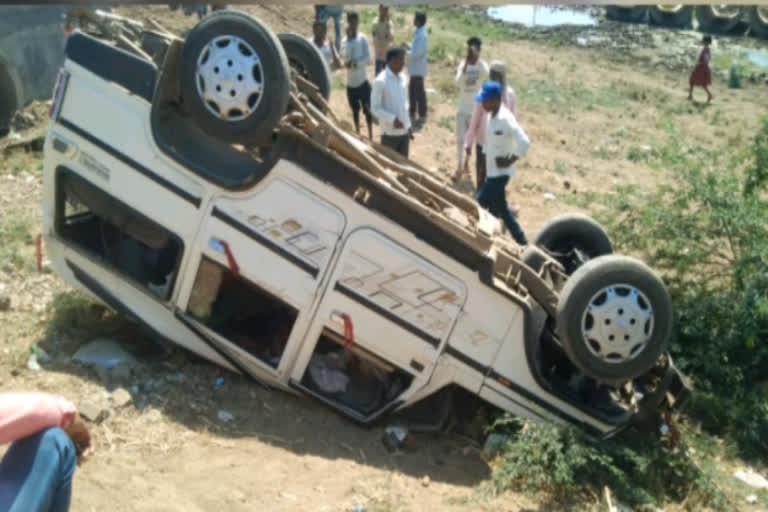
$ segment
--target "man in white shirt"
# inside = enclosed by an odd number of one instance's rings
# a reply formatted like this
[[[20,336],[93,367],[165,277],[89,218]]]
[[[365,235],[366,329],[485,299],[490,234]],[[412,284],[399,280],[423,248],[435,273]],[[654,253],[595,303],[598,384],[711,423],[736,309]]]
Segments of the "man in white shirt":
[[[516,174],[514,163],[526,154],[530,145],[529,139],[510,110],[502,104],[502,85],[497,82],[487,82],[477,100],[489,114],[486,129],[486,140],[484,148],[486,159],[486,180],[477,195],[478,203],[493,215],[503,220],[507,228],[517,243],[525,246],[528,242],[526,236],[507,204],[505,189],[509,179]]]
[[[365,35],[358,33],[359,15],[354,10],[347,13],[347,37],[342,45],[342,54],[344,65],[347,70],[347,93],[348,101],[353,112],[353,116],[356,132],[360,134],[360,125],[359,116],[361,107],[364,113],[368,129],[369,138],[372,139],[372,118],[370,107],[371,86],[367,78],[367,67],[371,59],[368,40]]]
[[[315,21],[313,25],[313,36],[310,40],[317,48],[323,56],[331,71],[336,70],[342,67],[338,54],[334,45],[329,43],[327,39],[327,22]]]
[[[480,90],[482,85],[488,79],[489,71],[487,63],[479,58],[482,42],[478,37],[471,37],[467,42],[467,53],[463,62],[458,65],[456,79],[460,92],[456,122],[457,152],[458,150],[457,169],[463,169],[464,145],[476,103],[475,99]]]
[[[408,101],[405,84],[405,80],[402,74],[405,58],[405,50],[401,48],[391,48],[386,55],[386,67],[376,78],[373,85],[372,102],[373,113],[378,117],[382,132],[381,143],[400,153],[407,158],[409,153],[409,147],[410,141],[413,137],[408,110]]]
[[[416,12],[414,19],[414,24],[416,28],[412,44],[409,47],[406,43],[405,47],[408,51],[409,93],[409,113],[411,118],[414,119],[417,111],[419,115],[417,129],[425,124],[427,116],[427,100],[425,88],[425,80],[428,70],[428,38],[426,28],[426,24],[427,18],[425,12]]]

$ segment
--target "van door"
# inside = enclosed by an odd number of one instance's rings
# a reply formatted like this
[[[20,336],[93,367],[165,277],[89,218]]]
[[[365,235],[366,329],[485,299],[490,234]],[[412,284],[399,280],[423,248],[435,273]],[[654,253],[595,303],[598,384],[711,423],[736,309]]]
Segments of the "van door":
[[[270,181],[249,197],[221,197],[214,200],[196,241],[197,259],[190,263],[196,278],[189,280],[179,299],[178,318],[241,371],[259,379],[271,381],[279,380],[289,364],[283,354],[292,354],[301,342],[308,326],[312,305],[346,222],[342,211],[292,181],[277,178]]]
[[[428,382],[441,350],[453,327],[466,298],[466,287],[460,280],[374,229],[360,228],[353,231],[346,240],[323,297],[291,375],[291,386],[323,401],[362,422],[372,421],[382,413],[396,406]]]

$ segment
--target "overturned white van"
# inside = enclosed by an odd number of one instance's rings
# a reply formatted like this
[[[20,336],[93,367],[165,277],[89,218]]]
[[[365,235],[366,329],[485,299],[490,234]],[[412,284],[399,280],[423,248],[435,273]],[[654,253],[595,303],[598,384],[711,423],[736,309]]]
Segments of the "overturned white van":
[[[329,84],[321,56],[298,38],[278,37],[256,19],[237,11],[219,11],[203,19],[184,40],[147,31],[143,47],[132,54],[78,31],[70,36],[55,93],[44,161],[44,234],[51,261],[63,279],[144,326],[152,336],[176,343],[224,367],[286,391],[315,398],[365,424],[455,385],[500,408],[521,416],[575,425],[598,439],[679,404],[689,390],[665,349],[672,325],[671,303],[662,281],[642,262],[614,254],[605,231],[587,216],[565,215],[546,225],[523,255],[493,232],[472,202],[420,167],[379,146],[358,139],[321,112]],[[307,79],[319,85],[313,98],[296,85]]]

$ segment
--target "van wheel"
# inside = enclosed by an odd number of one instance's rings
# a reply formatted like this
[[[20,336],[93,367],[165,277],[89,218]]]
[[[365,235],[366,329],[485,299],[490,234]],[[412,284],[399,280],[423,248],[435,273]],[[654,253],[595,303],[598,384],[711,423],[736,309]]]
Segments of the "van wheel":
[[[534,244],[550,253],[565,269],[568,276],[572,273],[587,260],[608,254],[613,252],[612,244],[606,232],[601,225],[588,216],[581,214],[570,213],[561,215],[556,217],[543,226],[534,239]]]
[[[294,69],[298,74],[313,84],[318,87],[322,96],[327,100],[330,98],[331,90],[331,76],[330,71],[323,55],[315,45],[304,37],[297,34],[289,33],[280,33],[278,37],[287,56],[290,67]],[[324,110],[324,106],[315,104],[318,109]]]
[[[618,384],[643,374],[652,368],[664,350],[672,328],[672,306],[666,287],[658,276],[642,262],[625,256],[607,255],[591,260],[578,269],[567,281],[560,295],[556,316],[556,331],[564,350],[573,364],[594,379],[611,384]]]
[[[276,35],[258,20],[244,13],[223,9],[209,15],[193,28],[187,36],[182,55],[180,85],[182,98],[192,116],[201,129],[210,135],[229,143],[260,144],[271,140],[272,132],[286,111],[289,98],[290,72],[286,55]]]

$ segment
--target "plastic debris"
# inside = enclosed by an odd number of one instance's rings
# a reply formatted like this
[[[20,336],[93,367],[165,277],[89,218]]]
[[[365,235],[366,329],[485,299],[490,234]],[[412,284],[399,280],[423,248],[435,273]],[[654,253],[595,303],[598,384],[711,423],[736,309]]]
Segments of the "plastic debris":
[[[545,200],[555,200],[556,198],[556,197],[553,193],[549,192],[547,192],[543,194],[543,196]]]
[[[29,357],[27,364],[27,368],[32,371],[36,372],[41,370],[41,368],[37,360],[36,356],[33,354]]]
[[[219,420],[225,423],[230,423],[228,422],[234,421],[234,416],[229,412],[224,410],[220,410],[217,415]]]
[[[218,391],[218,390],[222,389],[225,383],[224,378],[220,377],[219,376],[216,380],[214,387],[214,389]]]
[[[47,352],[40,347],[36,343],[31,346],[30,352],[35,356],[38,361],[43,364],[47,364],[51,359]]]
[[[100,366],[109,369],[111,369],[120,364],[126,364],[130,366],[138,364],[135,358],[123,349],[119,344],[112,340],[104,339],[100,339],[85,345],[78,350],[73,357],[74,360],[83,364]]]
[[[483,447],[483,456],[488,460],[493,459],[503,446],[509,439],[509,437],[495,432],[490,434],[489,434],[487,438]]]
[[[747,471],[739,470],[734,473],[734,477],[755,488],[762,489],[768,489],[768,480],[764,477],[755,471],[750,467]]]
[[[758,499],[756,495],[755,494],[751,494],[747,496],[746,497],[745,499],[748,504],[756,504]]]
[[[382,440],[386,448],[391,452],[393,452],[403,446],[408,436],[408,429],[403,426],[392,425],[387,427]]]

